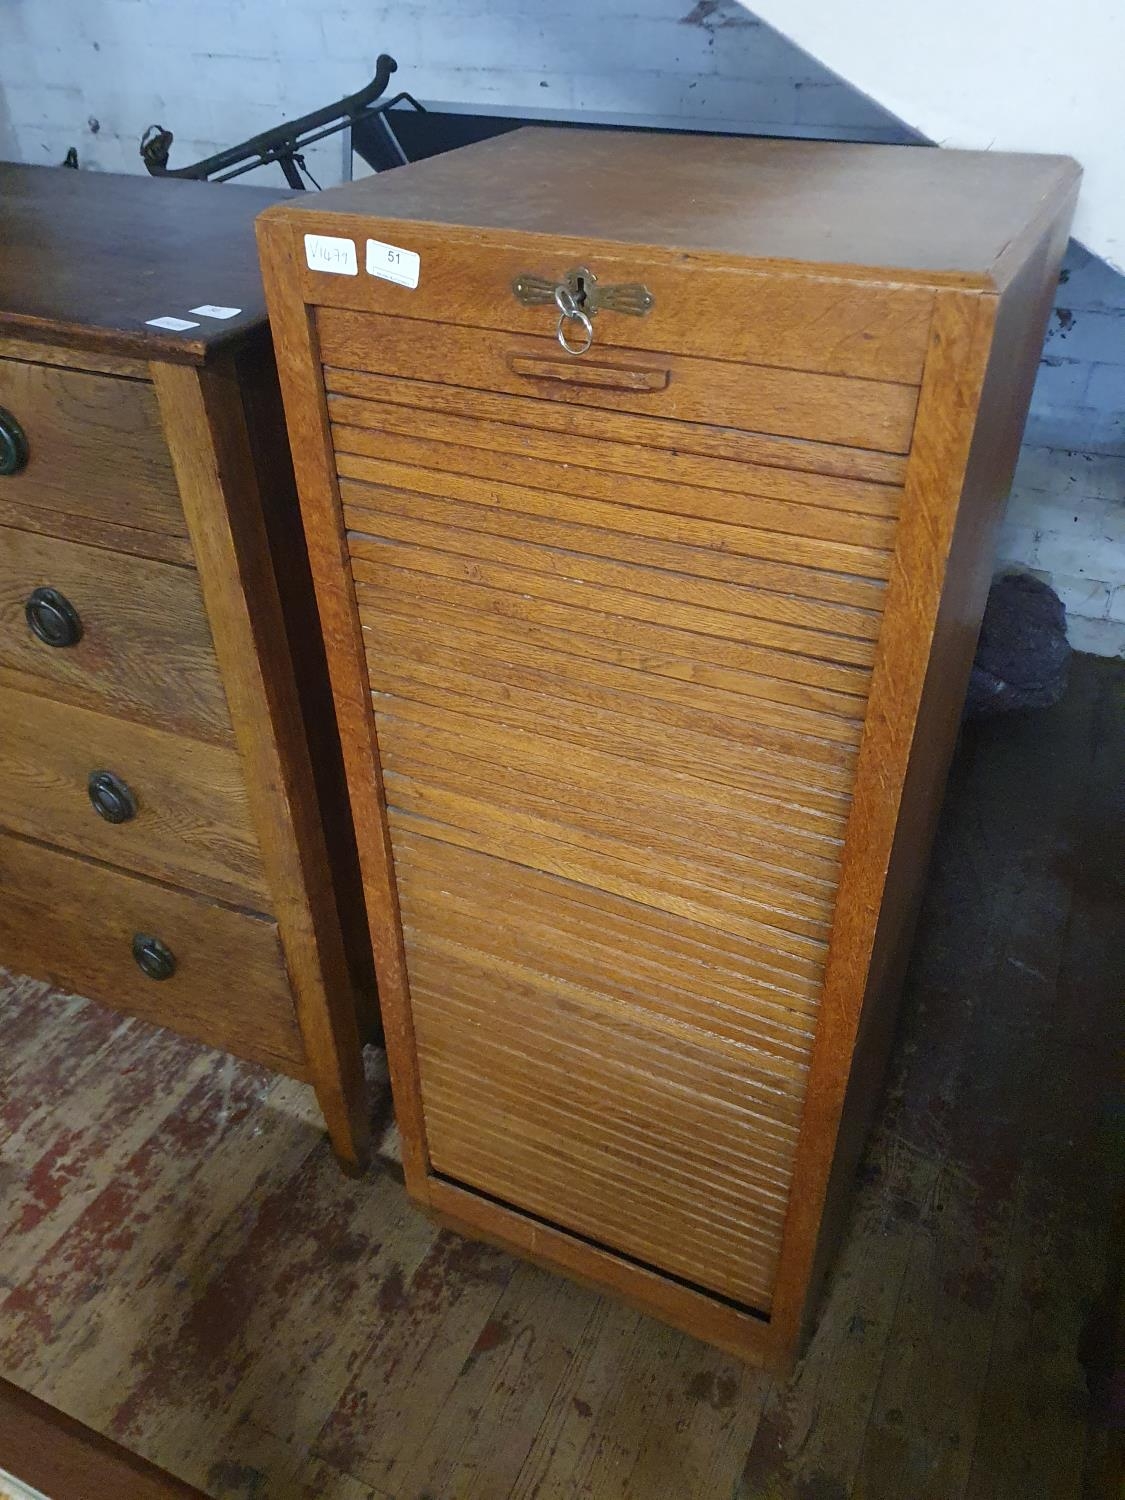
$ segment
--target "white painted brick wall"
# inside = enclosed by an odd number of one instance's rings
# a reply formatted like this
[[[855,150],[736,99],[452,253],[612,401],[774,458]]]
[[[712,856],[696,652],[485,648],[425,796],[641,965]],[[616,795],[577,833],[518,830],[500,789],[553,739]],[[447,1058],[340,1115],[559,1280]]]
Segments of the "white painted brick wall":
[[[628,116],[659,123],[895,142],[908,136],[891,117],[731,0],[600,0],[437,0],[433,3],[336,0],[0,0],[5,40],[0,55],[0,157],[57,163],[74,144],[85,168],[137,172],[139,136],[154,121],[174,129],[173,165],[190,161],[353,90],[369,78],[376,53],[388,50],[401,62],[394,83],[427,100],[545,110],[561,115]],[[1068,605],[1072,641],[1083,649],[1125,653],[1125,280],[1077,246],[1070,248],[999,550],[999,562],[1030,568],[1056,586]],[[325,185],[340,178],[341,150],[335,140],[309,150],[309,165]]]

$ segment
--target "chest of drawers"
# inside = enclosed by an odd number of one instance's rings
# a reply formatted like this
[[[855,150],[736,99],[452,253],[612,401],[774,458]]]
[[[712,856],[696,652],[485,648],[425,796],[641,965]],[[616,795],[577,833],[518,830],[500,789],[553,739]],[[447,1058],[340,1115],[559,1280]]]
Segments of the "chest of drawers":
[[[527,130],[262,216],[259,240],[365,875],[408,1187],[438,1217],[614,1291],[703,1337],[756,1359],[784,1365],[806,1328],[878,1083],[991,567],[993,529],[1007,492],[1078,179],[1062,159],[808,144]]]
[[[278,193],[5,165],[0,167],[0,781],[0,962],[313,1082],[340,1159],[362,1160],[366,1126],[359,1043],[374,1025],[374,994],[354,844],[253,242],[252,220]]]

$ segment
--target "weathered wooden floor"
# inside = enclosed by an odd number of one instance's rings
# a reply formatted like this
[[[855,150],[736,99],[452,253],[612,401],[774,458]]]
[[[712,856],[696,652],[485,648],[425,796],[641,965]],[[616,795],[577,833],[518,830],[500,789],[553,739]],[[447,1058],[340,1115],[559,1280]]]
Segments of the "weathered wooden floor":
[[[427,1226],[386,1171],[352,1183],[337,1172],[301,1088],[24,980],[1,989],[0,1368],[14,1380],[218,1497],[428,1500],[726,1500],[1069,1500],[1080,1495],[1085,1439],[1085,1387],[1075,1345],[1104,1273],[1113,1193],[1107,1127],[1125,982],[1121,859],[1125,781],[1125,669],[1082,658],[1062,708],[970,730],[955,767],[886,1102],[856,1192],[854,1215],[813,1345],[795,1379],[786,1387],[585,1290]]]

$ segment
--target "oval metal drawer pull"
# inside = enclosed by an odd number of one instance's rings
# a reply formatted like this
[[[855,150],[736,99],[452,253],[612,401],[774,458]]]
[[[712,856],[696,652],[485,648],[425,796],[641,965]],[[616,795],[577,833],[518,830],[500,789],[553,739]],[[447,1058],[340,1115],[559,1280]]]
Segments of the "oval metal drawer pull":
[[[147,977],[159,981],[168,979],[174,975],[177,966],[174,954],[159,938],[151,935],[138,933],[133,937],[132,948],[133,956],[138,966]]]
[[[58,648],[75,645],[81,640],[83,632],[82,622],[77,612],[62,593],[50,587],[36,587],[25,602],[25,618],[33,634],[46,645]]]
[[[135,818],[137,811],[136,799],[128,784],[110,771],[95,771],[90,773],[87,786],[90,801],[95,811],[106,821],[113,824],[120,824]]]
[[[29,458],[29,447],[27,437],[16,418],[4,408],[0,408],[0,476],[9,476],[19,473],[26,465]]]

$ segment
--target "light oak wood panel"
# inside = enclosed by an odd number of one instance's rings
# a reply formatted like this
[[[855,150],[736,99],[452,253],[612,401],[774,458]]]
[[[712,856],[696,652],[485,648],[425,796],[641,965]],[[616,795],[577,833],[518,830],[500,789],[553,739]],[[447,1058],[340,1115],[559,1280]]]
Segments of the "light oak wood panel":
[[[196,571],[12,529],[0,530],[0,684],[74,703],[222,745],[233,742],[230,715]],[[56,588],[69,600],[81,619],[84,634],[75,646],[52,648],[34,637],[24,618],[24,603],[37,586]]]
[[[377,583],[389,570],[427,574],[569,606],[588,607],[592,596],[600,611],[632,621],[667,624],[698,635],[775,648],[786,656],[796,655],[831,664],[869,668],[874,657],[874,642],[781,624],[696,603],[684,604],[674,599],[620,587],[622,574],[608,565],[603,570],[618,579],[616,585],[605,585],[592,592],[582,579],[549,571],[551,558],[540,553],[524,553],[525,559],[545,565],[537,568],[498,563],[420,545],[357,535],[348,539],[356,583]],[[594,562],[569,564],[571,571],[585,566],[589,571],[604,571]]]
[[[645,465],[660,460],[661,453],[675,456],[696,455],[726,464],[764,466],[799,474],[828,475],[901,490],[906,470],[906,457],[842,445],[783,438],[700,422],[686,423],[664,418],[585,407],[574,408],[533,398],[438,384],[398,375],[393,377],[326,365],[322,373],[330,412],[335,410],[335,395],[405,407],[415,419],[436,421],[439,417],[472,418],[489,425],[499,446],[522,442],[528,434],[561,434],[587,442],[596,438],[616,445],[631,444],[658,450],[655,461],[643,454],[629,461]],[[512,436],[495,432],[496,427],[515,427]],[[775,482],[789,485],[792,481],[785,475]]]
[[[537,311],[546,336],[523,336],[473,327],[430,323],[406,316],[382,317],[323,306],[316,313],[322,360],[327,364],[389,375],[405,370],[414,379],[626,411],[901,454],[908,452],[917,398],[916,386],[738,362],[733,348],[724,348],[725,358],[704,359],[638,349],[600,350],[578,363],[562,353],[548,329],[554,322],[541,308]],[[660,388],[628,391],[592,381],[595,370],[651,373],[662,381]],[[552,372],[546,377],[517,373],[523,360],[527,369]],[[643,330],[636,323],[624,332],[636,336]]]
[[[6,964],[18,971],[41,973],[63,988],[75,987],[120,1009],[303,1078],[304,1055],[276,927],[272,921],[8,835],[0,835],[0,941]],[[133,958],[132,941],[137,933],[156,936],[172,950],[178,966],[171,978],[155,981],[144,975]],[[253,995],[253,1005],[240,1002],[242,995]]]
[[[611,784],[628,777],[640,791],[651,791],[656,806],[685,797],[689,807],[700,801],[713,810],[730,808],[753,819],[769,819],[785,840],[814,853],[827,850],[834,855],[842,844],[849,806],[848,797],[803,786],[797,798],[787,786],[761,775],[753,784],[738,785],[705,761],[639,759],[620,739],[599,746],[567,736],[566,729],[544,724],[536,735],[525,732],[530,722],[512,723],[510,713],[492,720],[475,714],[471,703],[455,704],[445,695],[432,702],[381,695],[375,699],[376,716],[381,723],[406,724],[430,733],[446,734],[462,743],[466,752],[484,760],[558,767],[560,759]]]
[[[733,582],[707,575],[707,562],[697,559],[698,549],[679,549],[664,555],[658,545],[650,553],[643,541],[630,547],[621,534],[582,527],[570,528],[566,520],[543,526],[537,517],[492,512],[483,508],[402,492],[346,483],[342,486],[350,532],[349,543],[355,556],[368,556],[364,544],[370,540],[431,547],[435,551],[478,558],[485,563],[502,563],[680,603],[694,604],[772,621],[797,629],[811,629],[872,642],[878,634],[879,612],[755,588],[750,577]],[[584,542],[583,546],[554,546],[542,532],[548,531],[565,539]],[[695,564],[684,569],[667,567],[667,557]]]
[[[708,517],[689,516],[573,496],[562,499],[557,493],[496,481],[490,483],[444,471],[420,470],[343,453],[336,456],[338,477],[411,490],[424,495],[533,515],[541,514],[621,532],[704,546],[728,546],[732,553],[765,562],[809,568],[880,584],[887,578],[891,558],[885,548],[802,537]]]
[[[390,615],[371,620],[375,643],[371,658],[374,690],[383,691],[383,670],[405,676],[417,670],[425,682],[431,680],[430,674],[448,669],[453,690],[476,695],[478,682],[492,684],[482,695],[489,698],[516,696],[505,689],[525,689],[538,694],[553,693],[560,699],[637,718],[738,741],[741,747],[752,754],[775,753],[801,763],[793,768],[803,783],[835,787],[846,781],[832,772],[852,765],[857,736],[826,736],[819,725],[781,728],[758,721],[738,699],[729,705],[719,693],[687,705],[666,697],[648,694],[645,681],[600,680],[600,674],[573,667],[567,657],[553,663],[520,661],[515,652],[473,655],[470,660],[471,672],[465,672],[466,655],[450,644],[430,644],[420,639],[407,622],[400,624]],[[832,768],[821,782],[822,767]]]
[[[315,227],[319,233],[372,235],[390,244],[416,244],[428,268],[417,290],[370,277],[329,278],[307,267],[299,231],[313,224],[286,226],[294,256],[295,291],[310,305],[349,311],[357,323],[372,315],[423,324],[420,335],[452,325],[471,325],[474,332],[497,331],[496,337],[553,333],[557,317],[550,306],[525,306],[511,294],[516,277],[529,273],[557,279],[596,250],[595,274],[605,283],[645,281],[656,301],[647,318],[602,317],[598,334],[598,352],[633,363],[635,350],[676,350],[800,370],[916,384],[922,365],[934,293],[924,286],[865,284],[860,267],[819,275],[802,266],[760,267],[663,245],[560,244],[553,236],[536,244],[523,235],[470,231],[448,224],[426,225],[337,217],[328,208]]]
[[[795,1079],[807,1065],[816,1016],[816,983],[798,981],[772,968],[760,947],[681,918],[670,923],[654,908],[425,837],[403,832],[399,842],[399,893],[410,926],[500,960],[513,960],[549,978],[577,988],[591,1003],[638,1013],[673,1037],[684,1031],[705,1045],[707,1037],[754,1050],[763,1069]]]
[[[785,827],[784,805],[761,798],[731,796],[678,776],[661,778],[627,760],[593,756],[564,760],[528,737],[511,736],[491,741],[484,735],[468,738],[455,728],[420,727],[389,712],[379,712],[377,722],[384,763],[389,770],[448,785],[448,778],[463,777],[467,788],[524,789],[539,797],[545,787],[562,793],[567,810],[594,823],[631,831],[658,847],[677,850],[684,846],[706,857],[751,853],[762,870],[803,876],[809,889],[823,891],[833,887],[838,870],[841,841]],[[660,807],[664,814],[657,827],[653,807]]]
[[[732,526],[697,523],[687,518],[663,517],[663,527],[647,522],[642,511],[631,531],[620,526],[621,511],[607,506],[581,504],[577,518],[572,502],[561,517],[561,505],[544,494],[531,492],[525,497],[532,508],[524,512],[483,499],[484,491],[453,498],[342,478],[340,488],[346,525],[357,532],[378,532],[381,517],[420,521],[496,537],[530,541],[549,547],[734,584],[742,588],[744,611],[782,619],[840,619],[861,636],[867,633],[863,615],[879,616],[886,589],[881,581],[753,556],[746,549],[754,543]],[[658,535],[661,529],[675,533],[671,540]]]
[[[571,642],[565,635],[555,634],[549,647],[515,634],[506,636],[476,629],[477,617],[467,615],[455,624],[456,636],[440,623],[399,609],[397,600],[394,610],[380,611],[377,624],[366,625],[372,669],[378,671],[378,659],[392,650],[395,639],[402,641],[406,653],[431,662],[435,653],[448,650],[451,638],[462,644],[467,655],[487,674],[491,669],[484,664],[495,662],[500,676],[504,664],[534,670],[541,680],[580,678],[587,682],[619,690],[628,697],[638,695],[699,711],[704,716],[718,714],[854,747],[859,741],[862,727],[857,719],[732,692],[720,686],[603,661],[582,651],[571,655]]]
[[[411,963],[428,1132],[434,1169],[470,1185],[484,1185],[529,1211],[747,1303],[767,1297],[778,1239],[771,1177],[762,1178],[752,1156],[763,1112],[785,1119],[781,1098],[754,1086],[754,1070],[740,1057],[722,1066],[709,1049],[702,1057],[684,1043],[671,1050],[652,1042],[641,1027],[607,1026],[601,1017],[532,978],[499,982],[494,972],[446,953],[433,969],[424,947],[416,955],[407,929],[408,959]],[[665,1127],[695,1138],[700,1177],[684,1172],[683,1144],[661,1136]],[[745,1143],[747,1153],[737,1174],[726,1157],[709,1172],[709,1141],[716,1136],[725,1154]],[[794,1140],[778,1124],[774,1140]]]
[[[848,723],[854,723],[864,710],[860,693],[833,690],[699,659],[693,652],[695,638],[685,635],[666,637],[657,645],[658,633],[639,627],[637,644],[630,644],[607,634],[600,635],[540,622],[525,611],[521,617],[495,607],[476,611],[462,602],[439,601],[425,591],[426,579],[406,576],[394,596],[393,609],[384,601],[378,617],[408,620],[419,633],[458,638],[463,630],[477,640],[492,639],[494,651],[520,645],[538,648],[666,680],[668,684],[649,682],[648,689],[654,696],[677,695],[677,685],[705,687],[752,700],[764,723],[781,722],[769,716],[790,706],[822,716],[844,720],[844,728],[826,737],[849,737]],[[767,667],[773,664],[767,653],[757,653]],[[367,641],[373,637],[375,625],[365,627]],[[497,592],[496,603],[508,602]]]
[[[0,478],[0,499],[144,531],[152,531],[186,539],[187,533],[152,386],[138,381],[0,358],[0,405],[14,415],[28,439],[29,460],[18,474]]]
[[[341,927],[336,881],[343,873],[329,857],[312,761],[265,515],[266,470],[260,469],[251,429],[252,392],[268,390],[273,372],[249,358],[240,366],[228,359],[203,370],[169,364],[154,365],[153,375],[194,549],[199,559],[203,592],[234,717],[234,730],[263,863],[270,885],[307,1070],[340,1162],[349,1170],[361,1169],[368,1155],[369,1133],[357,1005]],[[282,461],[273,482],[286,483]]]
[[[901,505],[901,490],[745,464],[718,464],[632,445],[568,438],[554,439],[497,424],[461,423],[445,414],[409,414],[390,406],[368,408],[368,403],[337,400],[331,406],[335,450],[373,457],[388,463],[439,470],[683,514],[738,521],[794,534],[888,546],[891,525]]]
[[[235,751],[73,706],[0,687],[0,720],[6,725],[0,743],[0,780],[5,788],[0,827],[97,859],[263,911],[270,911],[271,900],[250,815],[241,764]],[[92,808],[86,785],[93,771],[109,771],[126,783],[138,803],[136,816],[123,823],[107,823]]]

